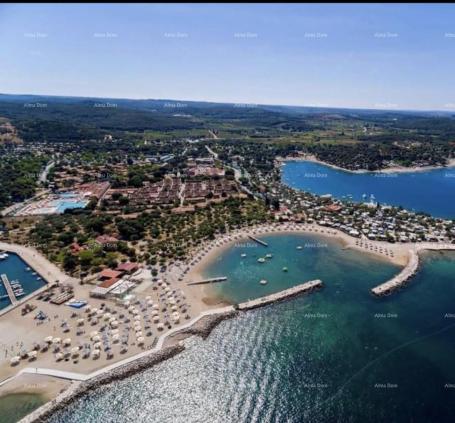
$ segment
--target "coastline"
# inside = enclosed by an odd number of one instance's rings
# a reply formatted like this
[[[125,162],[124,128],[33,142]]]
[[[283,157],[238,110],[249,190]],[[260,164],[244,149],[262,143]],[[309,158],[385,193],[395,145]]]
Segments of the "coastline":
[[[182,326],[178,326],[166,332],[161,335],[155,348],[129,357],[108,366],[104,366],[88,374],[67,373],[66,377],[61,376],[66,372],[61,372],[35,368],[24,369],[13,377],[0,383],[0,387],[8,388],[17,379],[25,375],[35,374],[38,381],[42,378],[54,378],[65,379],[67,389],[55,399],[43,406],[47,413],[50,407],[59,407],[60,400],[67,404],[70,397],[74,399],[75,394],[80,396],[90,384],[86,385],[88,380],[107,381],[103,384],[120,377],[125,377],[161,362],[166,355],[163,351],[180,352],[184,350],[183,340],[191,336],[197,335],[205,339],[221,320],[233,317],[238,313],[233,306],[214,307],[221,302],[215,297],[212,304],[207,304],[207,299],[214,295],[209,285],[194,285],[185,287],[185,291],[192,291],[188,299],[199,296],[199,302],[205,300],[205,310],[200,312],[195,318]],[[201,277],[206,266],[214,261],[220,253],[236,242],[241,242],[247,240],[249,235],[259,236],[270,234],[302,233],[329,237],[343,244],[343,248],[349,248],[373,255],[379,259],[387,260],[401,266],[406,266],[409,262],[410,250],[419,251],[435,249],[455,249],[455,245],[441,245],[428,243],[420,245],[412,243],[400,244],[390,244],[386,242],[362,240],[348,235],[335,229],[323,227],[316,224],[278,223],[272,223],[267,225],[259,225],[252,227],[242,228],[222,236],[195,249],[190,269],[182,284]],[[55,398],[55,391],[53,395],[48,390],[47,395]],[[39,420],[23,420],[23,422],[40,421]],[[79,379],[74,379],[78,375]]]
[[[455,158],[448,159],[448,164],[445,166],[415,166],[411,167],[395,166],[387,168],[372,171],[364,169],[353,170],[345,168],[326,162],[322,161],[318,159],[313,155],[306,155],[301,157],[290,157],[280,158],[278,161],[282,163],[293,161],[307,161],[315,163],[322,165],[341,171],[349,173],[358,174],[382,174],[405,173],[423,172],[428,171],[442,169],[450,169],[455,168]]]

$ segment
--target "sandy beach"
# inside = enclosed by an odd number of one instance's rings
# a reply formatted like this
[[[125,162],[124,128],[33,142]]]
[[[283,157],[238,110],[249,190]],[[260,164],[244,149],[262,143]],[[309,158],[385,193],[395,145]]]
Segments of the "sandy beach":
[[[127,352],[121,355],[116,348],[111,358],[102,353],[97,359],[88,359],[74,358],[56,361],[55,356],[50,347],[48,352],[40,353],[35,361],[24,360],[17,366],[11,366],[10,359],[21,349],[29,350],[34,343],[42,343],[44,338],[50,335],[62,338],[71,337],[71,346],[93,343],[90,333],[95,329],[101,334],[102,319],[92,328],[85,322],[80,335],[76,335],[76,322],[81,316],[86,318],[85,311],[77,311],[64,305],[58,306],[36,301],[40,309],[48,315],[48,321],[40,324],[31,315],[21,316],[19,307],[0,317],[0,330],[2,334],[0,349],[0,395],[12,392],[29,392],[33,384],[38,385],[31,391],[53,398],[71,382],[72,374],[79,375],[101,374],[120,363],[133,360],[157,349],[156,342],[159,336],[159,346],[173,346],[186,337],[178,334],[179,329],[191,327],[200,317],[226,308],[226,304],[217,298],[210,285],[187,285],[203,279],[206,266],[211,263],[224,251],[238,242],[255,242],[247,237],[251,235],[260,239],[261,235],[295,233],[307,234],[330,238],[342,244],[342,248],[350,248],[405,267],[412,251],[416,252],[432,248],[431,244],[422,245],[410,243],[395,244],[352,237],[338,230],[313,224],[291,223],[274,223],[239,229],[221,236],[194,249],[191,258],[186,265],[179,264],[168,269],[159,288],[149,281],[141,283],[135,292],[138,302],[137,309],[143,308],[145,317],[147,310],[142,299],[151,298],[157,302],[170,292],[176,295],[179,291],[188,306],[190,320],[183,319],[170,330],[156,331],[156,327],[151,326],[153,334],[140,346],[135,337],[129,340]],[[124,304],[106,300],[101,300],[87,297],[90,286],[74,283],[75,298],[87,298],[91,308],[102,309],[104,303],[108,305],[110,314],[124,315],[129,319],[138,314],[130,314]],[[25,374],[13,378],[23,368],[52,369],[44,371],[49,375]],[[72,327],[69,333],[61,333],[60,321],[67,320]],[[121,323],[127,334],[129,324]],[[108,337],[113,336],[107,328]],[[167,333],[176,335],[167,337]]]
[[[382,173],[387,174],[400,173],[404,173],[423,172],[432,170],[443,169],[450,169],[455,167],[455,158],[451,159],[448,159],[448,164],[445,166],[416,166],[410,167],[396,166],[390,167],[383,169],[371,171],[366,169],[354,170],[344,168],[322,161],[318,159],[313,155],[307,155],[300,157],[288,157],[280,159],[281,162],[292,161],[308,161],[316,163],[333,168],[334,169],[350,173],[358,174],[371,173]]]

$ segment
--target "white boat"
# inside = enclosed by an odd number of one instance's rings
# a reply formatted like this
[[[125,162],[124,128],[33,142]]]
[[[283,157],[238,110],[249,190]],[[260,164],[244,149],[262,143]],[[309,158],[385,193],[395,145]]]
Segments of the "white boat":
[[[263,259],[262,257],[257,260],[259,263],[264,263],[266,261],[264,257]]]
[[[287,273],[288,269],[287,267],[283,267],[282,269],[285,273],[286,271]]]
[[[259,282],[261,285],[266,285],[267,284],[267,280],[264,279]]]
[[[241,256],[243,258],[247,256],[245,253],[242,253]]]
[[[272,254],[268,253],[267,255],[266,253],[266,258],[271,258],[274,256]]]
[[[299,250],[300,250],[304,247],[300,246],[295,247]]]

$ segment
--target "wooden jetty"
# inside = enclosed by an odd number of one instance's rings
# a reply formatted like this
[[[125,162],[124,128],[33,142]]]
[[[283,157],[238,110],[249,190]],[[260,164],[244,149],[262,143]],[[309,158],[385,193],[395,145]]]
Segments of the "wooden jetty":
[[[216,278],[211,278],[199,281],[186,283],[188,284],[186,285],[197,285],[204,284],[215,283],[225,281],[227,280],[227,277],[214,277]]]
[[[2,274],[1,277],[1,279],[4,285],[12,305],[14,305],[17,303],[17,299],[14,293],[9,280],[6,274]]]
[[[254,241],[266,247],[268,246],[268,242],[267,244],[266,242],[254,237],[255,236],[249,235],[248,236],[249,238]]]

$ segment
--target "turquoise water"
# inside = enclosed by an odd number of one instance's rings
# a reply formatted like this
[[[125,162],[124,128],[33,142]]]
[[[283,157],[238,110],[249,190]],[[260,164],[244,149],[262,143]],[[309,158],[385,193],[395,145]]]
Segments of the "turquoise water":
[[[34,270],[26,271],[28,265],[17,255],[9,252],[9,257],[0,261],[0,275],[5,273],[10,281],[17,280],[21,283],[25,293],[26,294],[18,299],[20,299],[33,292],[45,285],[44,279],[38,279],[39,275],[33,275]],[[0,301],[0,310],[10,305],[10,301],[9,298],[2,298]],[[7,295],[6,289],[0,280],[0,297]]]
[[[335,198],[342,199],[349,195],[356,201],[363,201],[363,195],[366,194],[369,201],[371,193],[381,203],[403,207],[415,211],[423,211],[442,218],[455,218],[455,168],[438,169],[434,170],[409,173],[396,173],[392,174],[376,173],[367,173],[357,174],[336,169],[316,163],[305,161],[289,161],[282,169],[282,181],[291,187],[320,195],[327,194],[332,194]]]
[[[205,341],[194,340],[185,352],[140,374],[104,387],[85,396],[51,419],[51,423],[112,422],[206,423],[271,422],[275,423],[390,422],[452,422],[455,411],[455,254],[425,254],[421,271],[401,293],[382,299],[374,298],[368,292],[371,287],[389,277],[397,271],[396,267],[366,256],[359,257],[337,244],[318,237],[295,236],[265,237],[271,245],[260,252],[253,247],[233,247],[208,269],[207,275],[226,274],[230,280],[217,288],[229,299],[238,300],[291,284],[276,268],[285,262],[289,268],[289,280],[300,282],[316,276],[325,281],[325,288],[320,292],[246,313],[220,324]],[[275,251],[274,257],[260,269],[251,256],[240,266],[241,248],[248,254]],[[315,242],[328,246],[298,250],[292,248],[296,242],[309,245]],[[256,282],[263,276],[270,280],[269,285],[261,286]],[[450,312],[454,317],[444,317]]]
[[[10,394],[0,397],[0,411],[1,409],[0,420],[1,423],[14,423],[16,422],[45,403],[46,401],[41,395],[33,394],[23,393],[21,394]]]

